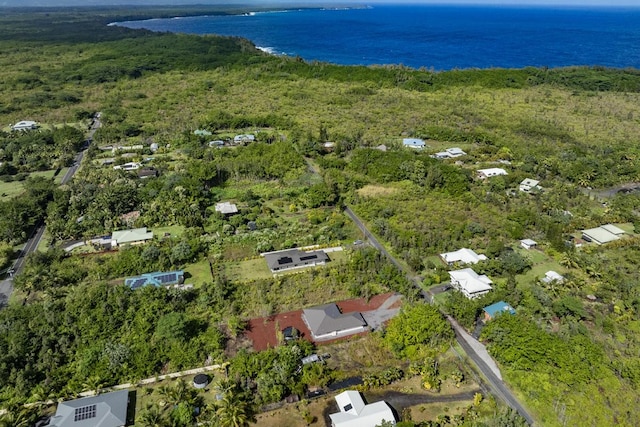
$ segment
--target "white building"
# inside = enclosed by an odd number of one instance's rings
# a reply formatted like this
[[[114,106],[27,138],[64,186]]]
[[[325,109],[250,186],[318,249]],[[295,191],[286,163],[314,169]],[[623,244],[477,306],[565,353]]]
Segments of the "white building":
[[[471,299],[479,297],[487,293],[492,290],[490,284],[494,283],[485,275],[478,275],[475,271],[469,268],[459,270],[451,271],[449,273],[452,285],[462,292],[467,298]]]
[[[461,149],[457,147],[452,147],[454,148],[447,148],[445,151],[436,153],[430,157],[440,159],[446,159],[459,157],[468,154]]]
[[[404,138],[403,141],[403,146],[406,147],[419,150],[424,149],[426,145],[424,141],[422,139],[416,138]]]
[[[541,189],[541,187],[539,187],[539,181],[534,179],[526,178],[520,183],[519,187],[519,191],[528,193],[533,191],[537,191]]]
[[[531,239],[522,239],[524,240],[520,240],[520,244],[524,249],[529,250],[537,246],[537,242]]]
[[[590,242],[594,242],[598,244],[603,244],[611,242],[617,240],[619,240],[621,235],[625,233],[622,229],[611,224],[607,224],[596,228],[582,230],[582,237],[584,241]]]
[[[549,283],[553,282],[562,283],[564,280],[564,276],[563,276],[558,273],[554,271],[548,271],[545,273],[545,277],[540,280],[545,283]]]
[[[21,121],[11,126],[11,129],[15,131],[30,130],[37,129],[38,126],[36,122],[32,121]]]
[[[255,136],[252,134],[239,134],[241,135],[236,135],[234,138],[234,142],[235,144],[239,144],[253,142],[255,141]]]
[[[390,422],[395,425],[396,419],[389,405],[384,400],[369,404],[365,404],[359,392],[351,390],[338,394],[335,398],[336,402],[340,410],[340,412],[329,415],[332,427],[375,427],[379,425],[384,421]]]
[[[112,168],[115,170],[123,170],[127,171],[136,170],[140,168],[141,167],[141,163],[135,162],[129,162],[121,165],[117,165]]]
[[[441,259],[448,265],[452,265],[456,263],[471,264],[475,264],[481,261],[487,260],[486,256],[482,254],[478,254],[474,251],[467,248],[463,248],[453,252],[449,252],[440,254]]]
[[[485,179],[491,177],[504,175],[502,176],[508,175],[508,174],[504,169],[500,168],[489,168],[487,169],[481,169],[477,170],[477,175],[479,179]]]
[[[228,215],[238,213],[238,210],[237,205],[234,204],[229,202],[220,202],[222,203],[217,203],[215,206],[215,211],[218,212],[222,213],[224,215]]]

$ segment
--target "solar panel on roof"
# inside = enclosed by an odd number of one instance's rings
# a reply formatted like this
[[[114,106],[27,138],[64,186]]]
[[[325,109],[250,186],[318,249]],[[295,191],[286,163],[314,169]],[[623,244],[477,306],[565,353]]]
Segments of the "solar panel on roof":
[[[319,257],[315,254],[312,255],[302,256],[301,255],[300,260],[303,261],[309,260],[313,259],[317,259]]]
[[[284,256],[278,259],[278,263],[279,265],[288,264],[293,262],[292,258],[287,256]]]
[[[174,282],[177,282],[177,274],[175,273],[168,273],[170,274],[165,274],[153,277],[156,279],[156,280],[163,284]]]
[[[134,280],[133,280],[130,286],[132,289],[136,289],[144,285],[147,281],[147,279],[145,278],[139,278]]]
[[[96,416],[96,410],[97,404],[76,408],[74,411],[74,422],[76,422],[88,419],[95,418]]]

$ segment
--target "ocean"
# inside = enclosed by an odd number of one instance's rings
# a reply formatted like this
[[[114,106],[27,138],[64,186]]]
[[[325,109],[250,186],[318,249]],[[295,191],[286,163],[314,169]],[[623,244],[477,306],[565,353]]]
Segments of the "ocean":
[[[298,56],[306,60],[351,65],[394,64],[437,70],[473,68],[543,66],[554,67],[578,65],[640,68],[640,8],[476,6],[448,5],[376,5],[372,7],[323,9],[297,9],[268,12],[254,12],[241,15],[186,17],[123,22],[111,24],[167,32],[240,36],[250,40],[261,49],[277,55]]]

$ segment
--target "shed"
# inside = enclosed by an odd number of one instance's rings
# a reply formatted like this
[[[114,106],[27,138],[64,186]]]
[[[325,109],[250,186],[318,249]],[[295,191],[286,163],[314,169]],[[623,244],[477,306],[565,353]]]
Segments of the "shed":
[[[498,315],[505,313],[508,313],[512,315],[516,313],[515,309],[507,303],[503,301],[500,301],[488,306],[483,309],[484,315],[484,320],[485,322],[494,318]]]
[[[525,249],[529,250],[537,246],[537,242],[531,239],[524,239],[520,241],[520,245]]]

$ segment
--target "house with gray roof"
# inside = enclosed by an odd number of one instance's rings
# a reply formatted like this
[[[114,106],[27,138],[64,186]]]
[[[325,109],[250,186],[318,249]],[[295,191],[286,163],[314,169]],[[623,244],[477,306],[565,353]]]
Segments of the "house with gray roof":
[[[127,244],[132,245],[145,243],[147,241],[153,239],[153,231],[148,231],[146,227],[141,228],[113,231],[111,238],[111,244],[112,248],[117,248],[123,245]]]
[[[286,250],[264,253],[262,255],[265,259],[270,270],[274,273],[295,269],[315,266],[319,265],[323,265],[330,260],[329,256],[322,250],[310,251],[306,252],[296,248]]]
[[[50,419],[49,427],[122,427],[127,425],[127,411],[129,400],[129,393],[127,389],[113,392],[59,403],[55,415]]]
[[[317,341],[333,339],[367,331],[368,327],[361,313],[357,312],[346,313],[342,313],[335,303],[312,307],[303,310],[302,318],[311,333],[313,339]]]

